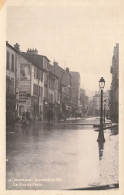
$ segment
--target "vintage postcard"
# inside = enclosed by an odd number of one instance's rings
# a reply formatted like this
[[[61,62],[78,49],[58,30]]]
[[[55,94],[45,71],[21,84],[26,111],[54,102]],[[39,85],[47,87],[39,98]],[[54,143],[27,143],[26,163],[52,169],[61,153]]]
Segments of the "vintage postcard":
[[[123,140],[124,136],[123,129],[123,108],[124,104],[123,99],[123,77],[124,73],[123,60],[123,46],[124,16],[123,12],[124,4],[122,0],[108,0],[107,2],[94,0],[77,0],[64,1],[49,0],[9,1],[0,1],[0,27],[1,31],[0,48],[1,53],[0,56],[1,67],[0,78],[0,86],[1,92],[0,99],[1,111],[0,115],[1,123],[1,147],[0,160],[1,164],[0,168],[1,172],[0,183],[0,194],[32,194],[100,194],[124,194],[123,185],[123,146]]]

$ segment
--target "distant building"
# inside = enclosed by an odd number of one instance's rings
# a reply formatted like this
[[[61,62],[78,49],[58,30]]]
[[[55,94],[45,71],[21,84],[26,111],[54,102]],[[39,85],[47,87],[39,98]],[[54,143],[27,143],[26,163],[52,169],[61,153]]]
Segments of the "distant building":
[[[72,93],[71,78],[72,78],[70,73],[69,68],[65,68],[67,69],[65,70],[59,66],[57,62],[54,61],[53,66],[54,64],[54,71],[57,76],[59,80],[58,83],[59,81],[58,85],[59,83],[58,89],[60,93],[60,101],[61,103],[60,108],[60,112],[65,113],[67,114],[65,115],[69,117],[71,113],[71,104],[72,106],[71,97]]]
[[[86,94],[86,91],[85,90],[81,88],[80,91],[80,111],[82,116],[85,117],[87,116],[88,112],[88,110],[89,98]]]
[[[48,94],[49,101],[49,105],[52,109],[54,114],[54,119],[57,119],[58,115],[58,114],[60,111],[60,99],[59,84],[59,80],[56,74],[55,73],[54,66],[49,63],[48,67],[49,71],[49,83],[48,81],[49,85]]]
[[[101,94],[99,90],[97,93],[96,91],[96,93],[93,97],[93,115],[96,116],[100,116],[101,104]],[[109,91],[105,91],[107,92],[103,92],[103,111],[105,108],[106,112],[106,116],[109,111]]]
[[[118,42],[114,48],[112,60],[112,64],[110,72],[111,72],[112,76],[112,80],[110,92],[110,115],[112,122],[118,122],[118,113],[119,97],[119,45]]]
[[[75,112],[76,110],[78,112],[80,108],[80,76],[79,72],[72,72],[71,70],[70,74],[71,72],[72,80],[72,95],[71,99],[72,103],[75,108]]]

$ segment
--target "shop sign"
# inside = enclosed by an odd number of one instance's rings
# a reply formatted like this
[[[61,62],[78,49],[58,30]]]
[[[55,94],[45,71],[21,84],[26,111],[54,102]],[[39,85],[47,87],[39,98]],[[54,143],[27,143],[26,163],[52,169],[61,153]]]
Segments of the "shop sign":
[[[24,91],[22,90],[29,92],[30,92],[30,82],[28,81],[22,82],[24,81],[20,81],[19,84],[19,91]]]
[[[19,91],[19,102],[26,102],[26,91]]]

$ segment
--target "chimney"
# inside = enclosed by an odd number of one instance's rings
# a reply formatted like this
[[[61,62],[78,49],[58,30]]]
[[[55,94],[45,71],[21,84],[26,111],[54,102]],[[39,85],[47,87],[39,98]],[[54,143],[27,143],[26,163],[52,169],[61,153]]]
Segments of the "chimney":
[[[38,54],[38,50],[36,49],[29,49],[28,47],[27,53],[34,54],[38,55],[36,54]]]
[[[14,48],[18,51],[20,51],[20,46],[17,42],[14,46]]]
[[[70,68],[66,67],[66,72],[69,73],[69,69]]]
[[[54,66],[58,66],[58,62],[54,61],[53,64]]]

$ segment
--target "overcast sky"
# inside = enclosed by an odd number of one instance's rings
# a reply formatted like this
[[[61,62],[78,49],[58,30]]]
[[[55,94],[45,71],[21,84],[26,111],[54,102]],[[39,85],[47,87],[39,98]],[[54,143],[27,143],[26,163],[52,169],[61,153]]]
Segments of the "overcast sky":
[[[60,7],[56,6],[32,7],[7,7],[7,41],[13,46],[16,42],[20,44],[20,50],[25,51],[29,48],[34,48],[38,49],[38,53],[46,56],[50,59],[51,63],[55,60],[58,61],[59,65],[64,68],[68,66],[71,71],[76,71],[80,72],[81,80],[81,87],[94,91],[98,90],[98,82],[102,75],[106,81],[106,85],[105,90],[110,89],[111,78],[110,69],[112,62],[113,49],[116,43],[119,43],[119,11],[117,7],[95,7],[71,6],[65,6]]]

